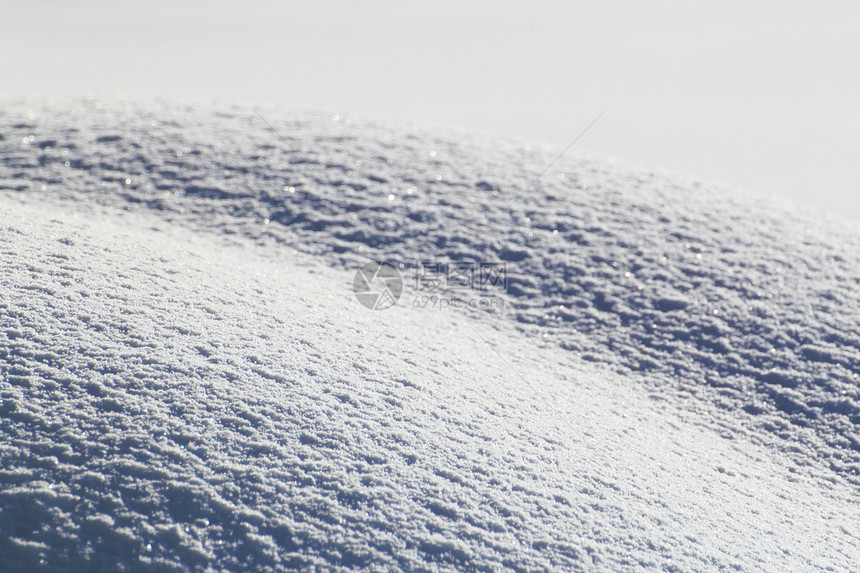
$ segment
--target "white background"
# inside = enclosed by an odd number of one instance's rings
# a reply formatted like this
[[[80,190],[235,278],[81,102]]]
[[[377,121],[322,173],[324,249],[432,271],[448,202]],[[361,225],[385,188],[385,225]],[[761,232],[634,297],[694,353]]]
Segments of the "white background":
[[[80,2],[37,1],[0,3],[0,95],[114,95],[235,100],[368,114],[527,136],[563,147],[605,107],[610,110],[579,143],[581,148],[737,185],[758,193],[781,195],[817,209],[860,220],[860,202],[856,171],[860,149],[860,13],[853,2],[648,1],[542,2],[489,1],[375,2],[316,1],[312,2],[135,2],[88,0]]]

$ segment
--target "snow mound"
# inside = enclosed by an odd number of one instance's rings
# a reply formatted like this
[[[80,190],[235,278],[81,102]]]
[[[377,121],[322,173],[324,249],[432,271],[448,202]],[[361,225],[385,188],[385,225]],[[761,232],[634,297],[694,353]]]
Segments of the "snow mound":
[[[0,112],[3,266],[0,282],[0,499],[0,551],[10,570],[127,569],[135,570],[333,568],[469,569],[700,568],[849,569],[858,559],[858,508],[851,489],[860,483],[860,355],[857,230],[701,182],[574,153],[536,180],[553,156],[516,141],[367,120],[221,105],[103,104],[86,101],[8,103]],[[370,312],[349,291],[357,265],[371,259],[402,263],[404,272],[427,260],[505,263],[508,275],[503,308],[485,312],[433,312],[404,305]]]
[[[545,177],[535,180],[554,155],[531,150],[514,141],[347,118],[233,107],[189,107],[131,103],[109,106],[92,102],[6,106],[0,188],[50,196],[132,209],[150,209],[189,226],[280,244],[348,268],[368,260],[391,260],[409,266],[426,259],[507,263],[510,317],[530,332],[547,336],[586,359],[615,365],[620,372],[640,374],[660,392],[667,384],[719,406],[753,426],[800,445],[838,473],[860,484],[860,296],[860,234],[854,229],[704,183],[584,156],[563,157]]]

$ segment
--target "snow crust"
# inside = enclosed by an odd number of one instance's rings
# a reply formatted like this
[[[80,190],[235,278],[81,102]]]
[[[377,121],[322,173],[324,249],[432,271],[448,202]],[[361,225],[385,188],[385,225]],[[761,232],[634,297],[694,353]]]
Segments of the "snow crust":
[[[849,570],[860,560],[856,488],[860,483],[860,358],[857,229],[690,178],[572,152],[537,182],[534,178],[555,156],[516,140],[352,118],[236,105],[9,101],[0,112],[0,254],[0,557],[4,570],[271,570],[318,567],[421,570],[664,569]],[[358,304],[349,290],[357,264],[381,259],[410,266],[427,259],[507,263],[508,283],[501,310],[444,312],[411,307],[409,288],[395,308],[373,312]]]

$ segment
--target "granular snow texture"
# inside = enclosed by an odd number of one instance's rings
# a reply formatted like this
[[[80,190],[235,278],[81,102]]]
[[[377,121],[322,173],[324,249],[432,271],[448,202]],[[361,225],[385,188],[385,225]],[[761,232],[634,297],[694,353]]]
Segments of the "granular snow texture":
[[[0,570],[263,570],[353,567],[408,570],[687,569],[849,570],[860,560],[856,488],[860,483],[860,284],[857,229],[706,183],[575,153],[535,180],[553,156],[508,139],[365,120],[234,106],[12,101],[0,110],[2,272],[0,288]],[[508,281],[501,310],[460,312],[413,308],[409,283],[398,307],[370,312],[349,291],[356,265],[376,258],[403,264],[405,275],[421,260],[507,263]]]

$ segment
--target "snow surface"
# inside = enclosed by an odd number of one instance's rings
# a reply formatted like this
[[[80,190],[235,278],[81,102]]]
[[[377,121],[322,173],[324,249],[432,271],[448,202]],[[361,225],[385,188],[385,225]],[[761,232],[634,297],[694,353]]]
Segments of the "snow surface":
[[[556,154],[513,140],[349,117],[220,104],[194,104],[7,101],[0,111],[0,261],[0,570],[274,570],[290,568],[453,569],[853,570],[860,561],[860,474],[860,287],[858,229],[700,181],[573,152],[535,181]],[[350,288],[358,264],[379,258],[410,266],[428,260],[506,262],[509,274],[504,307],[493,311],[413,309],[409,282],[398,307],[372,312],[356,302]]]

